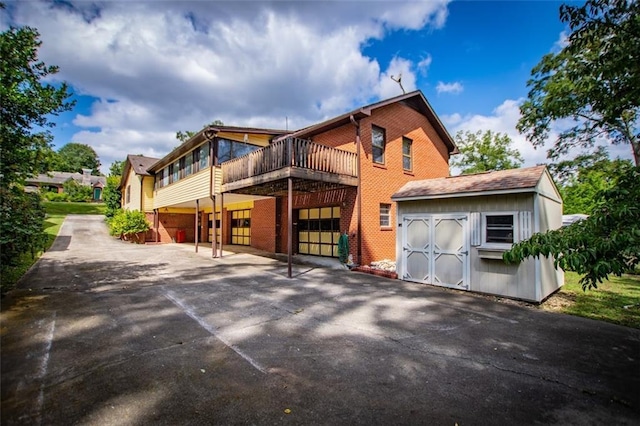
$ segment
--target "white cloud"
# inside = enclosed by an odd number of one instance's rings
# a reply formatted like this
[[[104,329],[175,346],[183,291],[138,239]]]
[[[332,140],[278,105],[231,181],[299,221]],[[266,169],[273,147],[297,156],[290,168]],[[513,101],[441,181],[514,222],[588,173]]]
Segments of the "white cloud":
[[[426,75],[429,68],[432,62],[432,58],[430,54],[427,54],[424,58],[419,61],[416,66],[417,70],[423,75]]]
[[[463,87],[463,86],[460,82],[446,83],[439,81],[436,87],[436,90],[438,94],[443,93],[450,93],[457,94],[462,92],[464,88]]]
[[[5,29],[11,16],[13,24],[34,26],[39,30],[43,44],[38,54],[41,60],[61,67],[55,78],[67,81],[80,93],[98,98],[89,114],[77,116],[73,123],[86,129],[73,136],[73,141],[93,145],[105,166],[129,153],[153,153],[157,156],[164,154],[163,148],[174,147],[176,130],[197,129],[216,118],[231,125],[283,128],[287,116],[290,128],[298,128],[337,114],[378,97],[394,96],[402,92],[389,76],[402,73],[402,82],[407,92],[416,88],[415,70],[426,70],[431,60],[429,56],[415,65],[407,59],[394,58],[384,71],[378,61],[363,54],[363,46],[373,38],[382,39],[391,30],[416,30],[429,26],[438,28],[445,24],[448,0],[419,2],[370,2],[365,8],[358,2],[264,2],[247,4],[243,2],[107,2],[96,4],[82,1],[58,3],[36,1],[12,3],[9,11],[0,11],[0,25]]]
[[[565,159],[572,159],[584,151],[578,148],[557,160],[551,160],[547,158],[547,150],[552,147],[559,134],[570,127],[574,123],[570,120],[560,120],[552,124],[545,146],[536,148],[526,139],[525,135],[519,133],[516,128],[517,123],[521,116],[519,106],[524,99],[511,100],[507,99],[492,111],[492,115],[473,115],[463,116],[457,113],[441,117],[443,122],[448,125],[450,132],[453,136],[459,131],[468,131],[473,132],[490,130],[496,133],[502,133],[508,135],[513,142],[513,147],[520,152],[524,160],[523,167],[534,166],[540,164],[547,164]],[[611,158],[617,158],[632,159],[632,153],[629,145],[613,145],[603,138],[597,144],[606,146]],[[458,174],[459,170],[452,169],[452,174]]]
[[[397,96],[403,94],[402,89],[403,87],[406,93],[416,89],[416,81],[415,74],[412,70],[412,61],[397,57],[392,59],[392,60],[385,72],[380,75],[380,79],[375,91],[379,98],[387,98]],[[402,88],[397,81],[398,79],[402,85]]]
[[[565,31],[561,31],[563,32],[560,32],[558,40],[555,42],[552,48],[552,52],[560,52],[564,47],[568,46],[569,43],[568,38],[568,33]]]

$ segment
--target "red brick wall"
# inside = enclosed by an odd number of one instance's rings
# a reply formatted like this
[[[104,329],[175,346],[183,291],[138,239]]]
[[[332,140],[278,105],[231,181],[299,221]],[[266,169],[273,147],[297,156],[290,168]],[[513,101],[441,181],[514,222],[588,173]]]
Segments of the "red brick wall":
[[[272,252],[276,252],[276,198],[254,201],[254,206],[251,212],[251,246],[261,250]]]
[[[360,121],[360,131],[362,146],[361,158],[362,214],[362,255],[361,264],[368,264],[373,261],[385,258],[395,259],[395,243],[397,224],[395,203],[391,203],[391,196],[403,185],[409,181],[448,176],[448,150],[425,116],[399,102],[373,111],[371,116]],[[313,137],[315,142],[355,152],[356,131],[354,125],[349,124]],[[384,128],[386,137],[385,164],[379,165],[373,163],[371,155],[371,125]],[[348,225],[351,237],[357,228],[357,212],[354,207],[356,199],[354,190],[352,195],[344,199],[348,207],[343,208],[342,228]],[[404,135],[413,141],[413,169],[410,173],[403,170],[402,157],[402,139]],[[391,204],[391,227],[382,229],[379,223],[380,203]],[[356,238],[350,237],[350,252],[356,257]]]
[[[160,242],[171,242],[175,240],[177,231],[184,228],[186,237],[185,242],[194,242],[195,228],[195,211],[194,214],[172,213],[159,213],[159,226],[158,231],[160,239]],[[155,240],[155,236],[154,234],[153,240]]]

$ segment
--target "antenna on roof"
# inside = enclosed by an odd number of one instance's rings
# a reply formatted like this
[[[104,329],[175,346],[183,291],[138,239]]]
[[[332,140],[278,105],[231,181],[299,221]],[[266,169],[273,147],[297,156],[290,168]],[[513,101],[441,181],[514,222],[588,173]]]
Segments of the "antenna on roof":
[[[392,80],[399,84],[400,87],[404,95],[406,92],[401,82],[402,77],[402,73],[399,73],[397,80],[392,74],[390,77]]]

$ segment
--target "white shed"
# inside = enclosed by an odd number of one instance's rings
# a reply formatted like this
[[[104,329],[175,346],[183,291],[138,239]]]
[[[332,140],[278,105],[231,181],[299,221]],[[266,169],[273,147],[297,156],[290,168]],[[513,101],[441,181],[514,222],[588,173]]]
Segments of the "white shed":
[[[564,284],[564,272],[555,269],[551,258],[530,258],[518,265],[506,265],[501,255],[515,243],[528,238],[534,233],[560,228],[562,224],[562,199],[545,165],[526,168],[498,171],[469,175],[407,182],[391,199],[397,202],[398,231],[396,242],[397,272],[400,279],[536,302],[540,302]]]

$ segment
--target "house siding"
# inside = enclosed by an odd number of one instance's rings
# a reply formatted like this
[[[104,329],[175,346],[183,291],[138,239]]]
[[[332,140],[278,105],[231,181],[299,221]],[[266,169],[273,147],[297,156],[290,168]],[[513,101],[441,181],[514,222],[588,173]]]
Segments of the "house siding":
[[[207,168],[167,186],[156,189],[154,200],[154,208],[161,208],[195,200],[205,198],[209,198],[210,182],[210,167]]]
[[[132,168],[130,168],[126,181],[122,188],[122,208],[125,210],[140,210],[141,204],[141,181]],[[129,200],[127,203],[127,192],[129,192]]]
[[[536,301],[535,282],[536,276],[535,263],[534,259],[528,259],[517,265],[507,265],[500,259],[488,259],[479,257],[481,248],[472,246],[469,253],[470,273],[469,281],[470,285],[469,290],[482,293],[499,294],[508,297]],[[521,194],[481,196],[432,200],[412,201],[400,202],[398,212],[400,216],[407,214],[469,213],[470,212],[534,212],[533,193]],[[403,251],[400,237],[396,240],[397,270],[402,271],[404,267],[402,256]]]
[[[154,176],[144,176],[142,184],[143,185],[142,196],[143,197],[142,202],[144,212],[149,212],[153,211],[153,205],[154,201],[153,197],[154,185]]]

